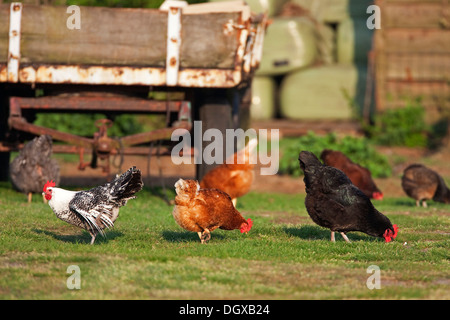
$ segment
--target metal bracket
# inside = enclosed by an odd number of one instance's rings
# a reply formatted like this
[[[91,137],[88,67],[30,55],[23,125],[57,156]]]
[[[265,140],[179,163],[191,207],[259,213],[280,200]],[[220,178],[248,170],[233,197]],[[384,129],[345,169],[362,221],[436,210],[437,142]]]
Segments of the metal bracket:
[[[10,4],[10,15],[9,38],[8,65],[7,68],[7,80],[11,82],[18,82],[19,78],[19,71],[20,49],[21,29],[22,7],[22,3],[14,2]]]
[[[178,84],[179,58],[180,54],[181,40],[181,15],[182,5],[172,4],[172,2],[168,10],[168,18],[167,41],[166,71],[166,84],[169,86],[174,86]]]

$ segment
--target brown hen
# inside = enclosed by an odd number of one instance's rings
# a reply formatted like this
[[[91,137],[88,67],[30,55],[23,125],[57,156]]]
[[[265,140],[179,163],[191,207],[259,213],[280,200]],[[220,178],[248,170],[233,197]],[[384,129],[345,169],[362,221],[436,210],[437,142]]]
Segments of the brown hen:
[[[439,174],[432,170],[421,164],[412,164],[404,170],[402,178],[402,188],[408,196],[416,200],[416,205],[419,206],[421,200],[423,207],[427,207],[426,201],[431,199],[437,202],[450,203],[450,192],[443,179]]]
[[[368,169],[361,166],[355,163],[349,159],[346,155],[339,151],[326,149],[322,151],[321,156],[320,156],[325,165],[334,167],[344,172],[355,186],[357,187],[365,194],[370,198],[377,200],[383,200],[383,194],[378,188],[372,178],[371,173]]]
[[[201,189],[197,181],[179,179],[175,184],[175,188],[177,195],[175,198],[175,205],[172,213],[175,220],[181,227],[188,231],[197,232],[202,243],[206,243],[211,237],[211,232],[218,228],[225,230],[229,230],[240,229],[240,233],[248,233],[252,226],[252,219],[245,220],[242,216],[236,209],[231,201],[231,198],[225,193],[216,189]]]
[[[244,149],[235,153],[232,157],[232,161],[227,161],[223,164],[214,168],[204,175],[200,183],[200,187],[204,189],[209,188],[213,188],[221,190],[228,194],[231,198],[234,205],[236,206],[237,198],[242,196],[249,192],[254,179],[254,165],[251,160],[251,156],[257,145],[257,139],[251,139]]]

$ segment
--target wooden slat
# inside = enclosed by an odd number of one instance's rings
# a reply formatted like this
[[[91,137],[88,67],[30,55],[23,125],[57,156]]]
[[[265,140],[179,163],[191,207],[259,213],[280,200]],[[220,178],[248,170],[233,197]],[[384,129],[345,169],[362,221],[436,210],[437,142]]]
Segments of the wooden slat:
[[[393,53],[388,55],[386,59],[386,71],[385,76],[387,80],[418,81],[444,81],[450,79],[450,55],[446,54],[438,54],[432,53],[412,55],[414,54],[398,54]]]
[[[383,0],[383,3],[392,4],[392,3],[401,4],[409,4],[414,5],[424,3],[438,3],[440,4],[445,3],[443,2],[448,0]]]
[[[384,83],[384,85],[386,92],[386,98],[384,102],[384,109],[380,110],[380,111],[388,109],[398,108],[406,106],[410,101],[417,98],[421,98],[421,103],[426,109],[426,121],[429,123],[433,123],[437,121],[441,118],[442,107],[450,104],[450,88],[446,82],[414,82],[410,83],[406,82],[388,81]]]
[[[431,49],[435,53],[446,53],[450,54],[450,29],[425,29],[421,28],[417,29],[408,29],[403,28],[399,29],[389,29],[384,31],[386,50],[393,51],[401,51],[414,53],[419,52],[430,52]]]
[[[0,62],[3,61],[7,61],[8,50],[9,28],[9,17],[10,9],[9,5],[1,5],[0,3]]]
[[[166,52],[167,12],[151,9],[105,8],[101,7],[81,7],[81,29],[70,30],[66,27],[67,19],[70,15],[66,11],[66,7],[59,7],[24,5],[22,21],[21,63],[74,64],[129,66],[144,66],[161,67],[165,66]],[[180,67],[205,68],[212,67],[230,69],[234,68],[236,50],[238,46],[238,31],[234,29],[227,33],[223,33],[223,25],[230,20],[239,22],[240,12],[228,12],[224,13],[182,15],[182,39]],[[0,5],[0,62],[5,60],[5,47],[7,51],[7,23],[10,5]]]
[[[376,87],[377,109],[381,111],[386,109],[404,106],[407,100],[420,97],[427,110],[427,115],[439,116],[439,111],[442,106],[450,102],[450,87],[449,83],[450,75],[450,9],[448,0],[379,0],[374,2],[381,7],[382,21],[382,29],[375,31],[375,49]]]
[[[429,82],[408,82],[390,81],[386,81],[386,89],[392,97],[395,91],[397,97],[408,95],[412,97],[424,96],[449,97],[450,99],[450,88],[447,83],[443,81]]]
[[[444,20],[445,6],[440,2],[419,2],[412,5],[405,3],[392,3],[386,2],[381,11],[382,28],[394,28],[398,27],[405,28],[441,28]]]

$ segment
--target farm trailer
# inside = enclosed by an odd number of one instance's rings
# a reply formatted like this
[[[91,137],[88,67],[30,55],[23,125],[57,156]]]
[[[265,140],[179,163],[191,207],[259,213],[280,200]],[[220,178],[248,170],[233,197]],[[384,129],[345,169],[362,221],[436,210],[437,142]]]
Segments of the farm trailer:
[[[61,143],[54,144],[54,153],[78,153],[80,157],[79,169],[99,166],[98,159],[105,160],[104,171],[109,173],[110,155],[150,154],[148,143],[170,138],[173,131],[178,128],[191,129],[193,119],[202,120],[203,132],[209,128],[219,128],[223,134],[227,128],[234,128],[239,124],[238,115],[239,105],[249,107],[249,90],[253,74],[260,62],[265,29],[267,25],[266,15],[254,15],[243,1],[187,5],[179,1],[168,1],[159,9],[133,9],[125,8],[40,6],[15,3],[0,5],[0,178],[7,181],[10,152],[20,150],[25,140],[35,135],[48,134]],[[166,124],[164,128],[113,139],[107,135],[107,128],[113,124],[108,118],[97,121],[98,132],[89,138],[35,125],[32,121],[38,112],[103,113],[109,115],[128,113],[152,114],[157,113],[166,114]],[[147,97],[152,90],[184,93],[184,99],[171,101],[152,100]],[[213,166],[202,164],[197,166],[197,177],[200,178]],[[85,163],[83,157],[87,152],[92,154],[91,163]]]

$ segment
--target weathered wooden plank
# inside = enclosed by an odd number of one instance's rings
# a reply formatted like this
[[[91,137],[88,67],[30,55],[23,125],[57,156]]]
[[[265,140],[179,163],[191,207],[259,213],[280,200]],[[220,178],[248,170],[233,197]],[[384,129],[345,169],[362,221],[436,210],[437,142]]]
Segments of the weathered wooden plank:
[[[408,4],[427,3],[442,3],[447,0],[382,0],[384,4],[385,3],[389,3],[387,4],[396,3]],[[378,0],[377,2],[379,2]]]
[[[376,0],[375,4],[380,5],[382,17],[382,29],[375,31],[376,87],[377,110],[384,110],[404,106],[408,99],[422,97],[422,103],[427,109],[427,117],[433,114],[433,118],[439,116],[439,109],[443,103],[450,103],[450,86],[448,81],[450,76],[450,31],[448,27],[450,10],[447,0]]]
[[[386,94],[386,98],[384,102],[384,109],[379,109],[382,110],[403,107],[407,105],[412,99],[421,98],[421,104],[426,108],[426,121],[429,123],[433,123],[440,119],[442,115],[441,112],[443,106],[450,104],[450,88],[446,82],[408,82],[388,81],[384,83]]]
[[[210,68],[234,68],[236,50],[238,45],[236,31],[231,35],[224,36],[224,25],[231,20],[238,22],[238,16],[234,13],[212,13],[205,15],[182,15],[182,22],[180,58],[180,67],[187,67]]]
[[[386,73],[385,75],[387,80],[418,81],[444,81],[450,79],[450,55],[446,54],[427,53],[414,55],[406,53],[407,54],[389,54],[386,59]]]
[[[425,28],[417,29],[410,29],[403,28],[399,29],[389,29],[383,30],[384,37],[386,48],[386,50],[399,52],[400,51],[416,53],[419,52],[429,52],[431,51],[437,53],[446,53],[450,54],[450,29],[429,29]]]
[[[10,10],[9,6],[0,4],[0,61],[7,61],[8,49],[9,27],[9,14]]]
[[[140,9],[89,7],[81,7],[81,28],[72,30],[67,28],[66,23],[70,14],[66,13],[66,7],[59,7],[24,5],[22,21],[21,63],[72,64],[164,67],[166,58],[167,13],[152,9]],[[230,69],[234,68],[239,31],[233,28],[228,32],[224,32],[224,24],[230,21],[239,22],[240,12],[227,12],[223,13],[182,15],[182,38],[180,67],[203,68],[221,68]],[[7,51],[7,23],[10,5],[0,5],[0,61],[5,61],[5,47]]]
[[[425,96],[446,97],[450,98],[450,88],[445,81],[426,82],[412,81],[414,82],[385,81],[386,91],[393,97],[401,97],[405,98],[406,96],[413,97]]]
[[[403,28],[442,28],[446,20],[445,13],[447,8],[443,2],[420,2],[412,4],[408,3],[390,3],[388,2],[383,5],[381,13],[382,28],[394,28],[398,27]]]

